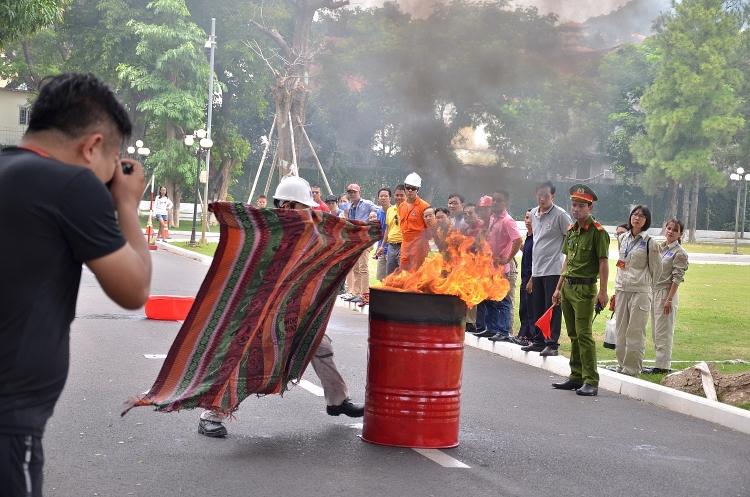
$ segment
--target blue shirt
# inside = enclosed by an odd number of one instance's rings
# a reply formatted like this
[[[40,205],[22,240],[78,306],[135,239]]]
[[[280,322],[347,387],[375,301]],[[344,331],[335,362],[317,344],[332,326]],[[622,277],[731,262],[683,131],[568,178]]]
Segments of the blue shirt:
[[[386,223],[386,211],[384,211],[382,207],[379,207],[377,211],[378,220],[380,221],[383,234],[385,234],[386,228],[387,228]],[[385,244],[383,251],[383,255],[387,254],[388,248],[388,244]],[[381,238],[378,243],[379,248],[383,243],[383,239]]]
[[[369,222],[369,213],[372,212],[377,211],[378,207],[369,200],[360,199],[360,200],[356,205],[352,205],[349,210],[348,215],[348,219],[353,220],[357,220],[365,222]]]

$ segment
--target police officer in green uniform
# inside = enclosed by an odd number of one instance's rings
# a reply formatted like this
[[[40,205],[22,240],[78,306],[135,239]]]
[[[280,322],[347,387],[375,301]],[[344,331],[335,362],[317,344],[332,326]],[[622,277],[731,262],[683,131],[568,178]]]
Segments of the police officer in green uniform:
[[[591,188],[582,184],[576,184],[570,188],[571,200],[571,215],[575,221],[568,229],[561,252],[566,255],[561,276],[552,298],[553,305],[561,304],[563,315],[571,342],[570,368],[572,373],[565,382],[551,384],[554,388],[564,390],[575,390],[578,395],[589,396],[597,396],[599,377],[597,370],[596,347],[592,332],[592,324],[595,306],[598,302],[603,309],[607,303],[608,259],[610,236],[604,229],[591,215],[593,204],[598,198]],[[597,292],[597,276],[601,282]]]

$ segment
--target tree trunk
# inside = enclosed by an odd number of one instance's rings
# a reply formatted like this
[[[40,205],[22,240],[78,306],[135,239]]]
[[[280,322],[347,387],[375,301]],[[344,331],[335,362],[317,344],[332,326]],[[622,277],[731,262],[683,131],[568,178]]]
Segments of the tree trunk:
[[[25,82],[29,89],[38,89],[38,82],[34,76],[35,70],[35,64],[30,48],[29,44],[28,39],[24,38],[21,41],[22,48],[26,62],[28,66],[29,71],[29,75],[24,77]]]
[[[681,220],[687,225],[689,221],[690,195],[690,189],[686,182],[682,182],[683,195],[682,198],[683,205],[682,206],[682,215]]]
[[[231,178],[233,170],[237,164],[237,161],[230,159],[223,159],[211,183],[212,187],[211,190],[212,198],[217,199],[222,202],[227,201],[228,192],[228,188]]]
[[[669,220],[675,218],[677,214],[678,202],[678,184],[677,180],[673,179],[669,179],[668,188],[668,201],[665,210],[664,222],[662,228],[662,235],[663,233],[663,228]]]
[[[692,191],[690,211],[689,234],[689,243],[696,243],[696,237],[695,233],[697,224],[697,218],[698,202],[700,186],[700,174],[696,172],[695,174],[694,183]]]
[[[285,165],[280,161],[280,178],[290,173],[292,164],[296,163],[298,168],[303,137],[299,125],[299,121],[305,124],[306,114],[306,107],[309,91],[301,82],[294,83],[292,89],[288,89],[292,83],[289,76],[277,78],[277,83],[273,90],[274,100],[276,104],[276,116],[278,144],[278,156],[281,161],[286,161]],[[292,141],[294,142],[294,154],[292,150]],[[292,123],[288,122],[291,113]],[[292,131],[295,135],[292,140]]]

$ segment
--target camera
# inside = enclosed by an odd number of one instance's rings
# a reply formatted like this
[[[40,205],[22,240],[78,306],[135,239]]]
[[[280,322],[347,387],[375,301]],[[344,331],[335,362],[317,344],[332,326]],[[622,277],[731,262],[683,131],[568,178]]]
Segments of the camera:
[[[126,163],[121,163],[123,174],[129,175],[132,174],[133,170],[133,168],[132,164]]]

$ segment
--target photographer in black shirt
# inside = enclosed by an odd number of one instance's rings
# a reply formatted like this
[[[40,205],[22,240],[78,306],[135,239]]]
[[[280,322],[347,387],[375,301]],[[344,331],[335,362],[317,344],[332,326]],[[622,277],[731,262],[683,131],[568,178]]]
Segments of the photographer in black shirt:
[[[42,439],[45,426],[64,387],[69,366],[69,330],[74,317],[82,264],[86,264],[96,276],[106,294],[123,307],[134,309],[143,305],[149,295],[151,272],[150,254],[137,217],[137,207],[145,186],[142,165],[136,161],[119,158],[120,150],[132,127],[128,114],[109,87],[90,74],[63,74],[45,81],[32,108],[29,127],[19,146],[0,151],[0,212],[23,228],[24,244],[0,243],[0,384],[0,497],[42,496]]]

